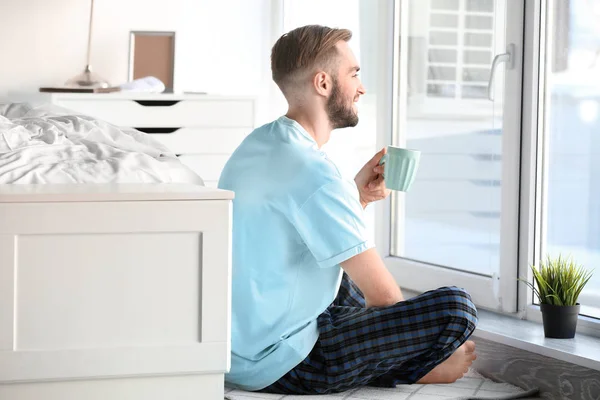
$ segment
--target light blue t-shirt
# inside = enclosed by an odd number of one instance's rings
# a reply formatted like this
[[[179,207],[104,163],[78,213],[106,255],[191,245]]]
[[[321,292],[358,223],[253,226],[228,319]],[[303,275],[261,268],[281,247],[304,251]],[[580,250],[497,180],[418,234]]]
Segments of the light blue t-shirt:
[[[233,203],[232,270],[231,370],[226,376],[227,385],[247,390],[259,390],[273,383],[302,361],[312,350],[318,337],[317,318],[335,299],[341,281],[342,271],[339,264],[373,246],[368,242],[364,219],[364,213],[354,181],[344,179],[336,167],[318,147],[314,139],[295,121],[284,116],[255,130],[242,142],[225,165],[217,187],[235,192]]]

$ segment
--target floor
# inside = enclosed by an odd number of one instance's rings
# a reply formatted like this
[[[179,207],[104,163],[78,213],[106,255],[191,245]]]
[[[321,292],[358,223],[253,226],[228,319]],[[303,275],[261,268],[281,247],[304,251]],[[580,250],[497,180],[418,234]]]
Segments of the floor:
[[[511,394],[518,394],[524,392],[520,388],[504,383],[496,383],[483,377],[472,370],[460,380],[453,384],[445,385],[402,385],[392,389],[388,389],[369,387],[353,390],[343,393],[331,395],[307,396],[277,395],[226,389],[225,398],[231,400],[423,400],[468,399],[475,395],[477,399],[499,399]]]

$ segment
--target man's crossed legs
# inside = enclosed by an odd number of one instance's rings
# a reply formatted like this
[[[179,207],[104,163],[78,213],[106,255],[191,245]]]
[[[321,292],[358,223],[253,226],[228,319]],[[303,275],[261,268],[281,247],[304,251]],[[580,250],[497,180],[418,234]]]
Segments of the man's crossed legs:
[[[445,287],[430,291],[391,306],[365,308],[365,298],[357,287],[345,273],[336,299],[318,319],[319,339],[307,358],[276,382],[261,391],[273,393],[296,394],[323,394],[340,392],[363,386],[394,387],[398,384],[427,383],[449,383],[461,378],[475,358],[473,342],[467,340],[474,330],[477,322],[477,311],[469,296],[464,290],[454,287]]]

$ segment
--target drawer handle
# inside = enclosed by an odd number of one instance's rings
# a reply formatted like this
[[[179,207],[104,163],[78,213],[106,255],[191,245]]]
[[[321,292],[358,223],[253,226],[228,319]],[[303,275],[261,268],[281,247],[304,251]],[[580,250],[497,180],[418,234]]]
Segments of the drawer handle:
[[[153,107],[156,106],[161,106],[168,107],[178,103],[181,100],[133,100],[137,103],[143,106]]]
[[[148,134],[171,134],[177,131],[182,128],[174,127],[172,128],[133,128],[135,129]]]

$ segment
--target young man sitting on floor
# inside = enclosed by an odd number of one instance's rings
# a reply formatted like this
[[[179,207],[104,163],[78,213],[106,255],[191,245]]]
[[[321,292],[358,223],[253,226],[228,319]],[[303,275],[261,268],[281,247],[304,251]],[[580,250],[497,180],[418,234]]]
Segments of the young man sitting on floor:
[[[366,92],[358,76],[359,66],[348,44],[352,36],[349,30],[306,25],[283,35],[274,45],[271,56],[272,76],[290,105],[287,114],[253,131],[236,150],[224,168],[218,186],[235,192],[233,207],[232,347],[230,372],[226,376],[227,385],[247,390],[289,394],[321,394],[339,392],[366,385],[393,387],[398,384],[427,383],[450,383],[462,377],[475,358],[473,342],[467,340],[477,324],[477,313],[468,293],[456,287],[444,287],[404,301],[401,291],[372,244],[366,240],[364,209],[370,202],[386,198],[390,193],[385,187],[379,162],[386,150],[381,150],[361,169],[353,181],[345,180],[334,164],[321,149],[334,129],[354,126],[359,122],[355,102]]]

